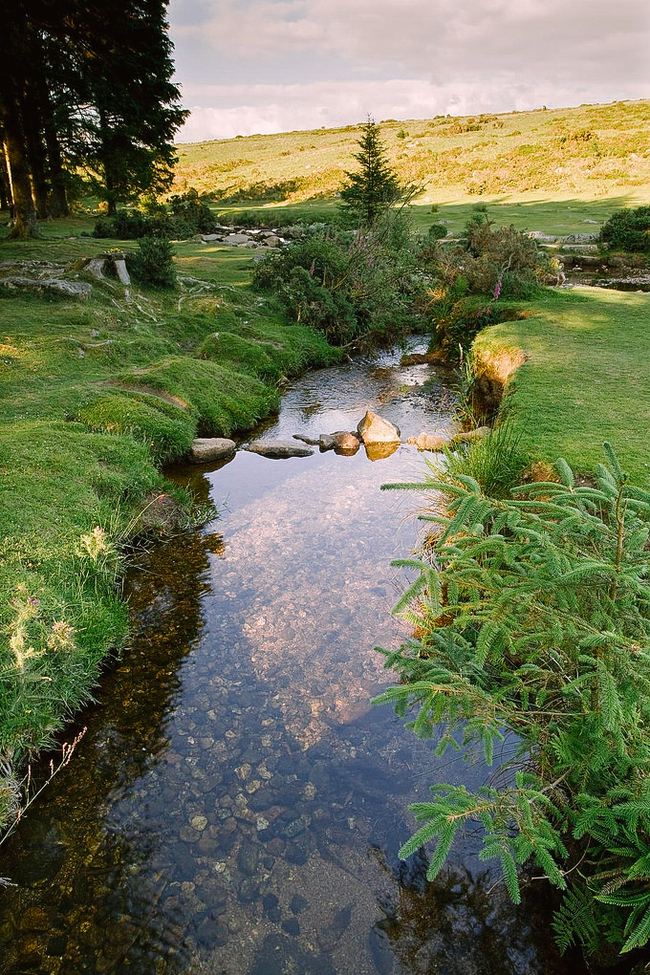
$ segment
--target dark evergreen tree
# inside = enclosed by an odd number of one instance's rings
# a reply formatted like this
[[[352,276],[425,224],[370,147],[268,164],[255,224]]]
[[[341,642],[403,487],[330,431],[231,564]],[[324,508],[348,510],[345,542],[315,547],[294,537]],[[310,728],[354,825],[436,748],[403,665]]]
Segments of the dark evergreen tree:
[[[31,3],[19,4],[3,4],[3,42],[4,54],[2,68],[0,72],[0,125],[4,132],[4,150],[14,222],[11,236],[25,238],[38,235],[39,231],[32,190],[28,141],[23,117],[28,79],[32,57]]]
[[[3,9],[4,57],[0,80],[0,120],[9,177],[8,186],[15,217],[14,236],[26,237],[38,233],[37,215],[67,213],[66,184],[70,174],[83,167],[94,179],[96,188],[114,213],[118,201],[126,200],[143,191],[159,192],[171,183],[174,158],[173,136],[187,114],[181,107],[179,90],[172,83],[173,65],[165,15],[167,0],[107,0],[102,5],[85,0],[25,0],[19,4],[0,2]]]
[[[358,143],[360,150],[353,155],[360,165],[360,170],[355,172],[346,172],[347,183],[340,192],[342,205],[358,222],[367,227],[371,227],[377,222],[378,218],[403,197],[404,193],[394,172],[386,160],[386,149],[380,138],[380,128],[370,116],[362,128],[362,136]]]
[[[108,5],[111,20],[101,36],[87,38],[96,55],[83,63],[82,82],[88,102],[84,119],[88,131],[87,162],[96,171],[98,191],[108,203],[109,213],[115,213],[117,204],[145,191],[159,192],[170,186],[175,155],[173,136],[188,114],[180,105],[179,89],[171,82],[173,72],[172,49],[165,19],[166,0],[112,0]]]

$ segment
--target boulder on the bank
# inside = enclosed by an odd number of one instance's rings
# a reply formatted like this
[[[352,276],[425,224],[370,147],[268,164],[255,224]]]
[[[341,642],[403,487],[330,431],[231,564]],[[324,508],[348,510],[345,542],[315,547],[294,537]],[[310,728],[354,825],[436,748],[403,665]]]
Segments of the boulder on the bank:
[[[399,428],[394,424],[371,411],[367,411],[364,417],[357,426],[357,433],[366,446],[373,444],[388,444],[399,443],[401,439],[401,434]]]
[[[190,460],[195,463],[200,463],[223,459],[229,456],[235,452],[236,446],[235,442],[226,438],[198,438],[193,441],[190,456]]]
[[[252,239],[248,234],[235,232],[227,235],[224,239],[224,244],[233,246],[240,245],[245,245],[253,242]]]
[[[281,459],[295,457],[303,457],[312,455],[315,452],[307,446],[302,446],[294,441],[287,441],[281,440],[269,441],[258,440],[250,443],[246,448],[249,451],[267,457],[275,459]]]
[[[450,438],[437,434],[430,434],[423,432],[416,436],[412,436],[408,438],[407,443],[415,445],[419,450],[423,451],[442,452],[451,442]]]

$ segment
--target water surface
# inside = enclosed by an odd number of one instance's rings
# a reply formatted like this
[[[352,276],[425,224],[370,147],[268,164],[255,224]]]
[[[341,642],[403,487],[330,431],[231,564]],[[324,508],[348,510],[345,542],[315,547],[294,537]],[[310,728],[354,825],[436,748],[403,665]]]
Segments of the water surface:
[[[419,479],[425,463],[414,447],[403,446],[382,461],[315,452],[312,457],[277,461],[240,450],[229,464],[172,473],[217,504],[220,517],[203,532],[188,535],[139,559],[128,579],[133,621],[131,644],[98,691],[98,705],[82,718],[88,729],[71,765],[55,779],[2,853],[0,870],[18,885],[1,896],[0,937],[2,973],[137,973],[141,975],[391,975],[460,973],[580,975],[581,965],[557,958],[548,927],[548,912],[536,893],[517,911],[476,854],[478,837],[469,833],[454,853],[444,877],[427,885],[424,854],[401,864],[396,853],[413,828],[407,803],[426,798],[432,781],[482,783],[485,768],[433,757],[431,744],[418,742],[387,707],[374,708],[369,701],[391,680],[374,645],[396,646],[407,631],[389,612],[406,581],[390,560],[410,555],[418,542],[417,495],[379,490],[382,483]],[[397,423],[406,436],[441,431],[450,423],[451,394],[429,365],[400,368],[397,351],[305,376],[286,391],[280,416],[263,431],[264,437],[312,436],[354,427],[369,407]]]

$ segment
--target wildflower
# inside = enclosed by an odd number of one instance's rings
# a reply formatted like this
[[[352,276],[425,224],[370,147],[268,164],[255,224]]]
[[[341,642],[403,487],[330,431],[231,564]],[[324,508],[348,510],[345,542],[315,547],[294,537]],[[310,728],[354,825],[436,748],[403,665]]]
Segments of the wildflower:
[[[55,622],[52,626],[51,631],[46,641],[47,647],[52,650],[66,649],[74,645],[73,637],[74,631],[71,625],[63,620]]]
[[[93,561],[97,561],[98,557],[102,554],[109,552],[112,548],[104,529],[97,525],[90,534],[81,536],[81,541],[87,553]]]
[[[501,292],[502,286],[502,281],[503,280],[499,279],[496,284],[494,290],[494,298],[496,301],[499,297]]]

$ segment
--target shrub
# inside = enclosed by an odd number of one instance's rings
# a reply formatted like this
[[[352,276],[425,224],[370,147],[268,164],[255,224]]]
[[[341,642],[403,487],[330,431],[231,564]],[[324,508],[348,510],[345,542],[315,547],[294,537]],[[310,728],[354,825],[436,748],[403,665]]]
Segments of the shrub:
[[[139,211],[128,211],[123,209],[118,211],[117,215],[113,218],[101,217],[96,222],[93,234],[95,238],[110,238],[124,240],[134,240],[151,233],[151,222],[149,218]]]
[[[172,196],[169,201],[171,215],[168,219],[168,235],[180,239],[191,237],[199,233],[212,233],[216,225],[214,214],[207,204],[200,199],[197,190],[191,189],[184,194]]]
[[[603,226],[601,232],[601,241],[611,247],[634,252],[645,252],[650,251],[650,206],[642,206],[637,208],[619,210],[610,217]]]
[[[138,252],[127,255],[127,264],[130,272],[138,283],[164,289],[173,289],[176,285],[176,270],[174,264],[174,251],[169,241],[163,238],[145,237],[138,241]]]
[[[148,201],[145,206],[146,211],[120,209],[114,218],[100,217],[96,222],[93,237],[126,240],[134,240],[147,237],[186,239],[198,233],[210,233],[215,229],[216,223],[214,215],[206,203],[201,200],[197,191],[193,189],[184,194],[172,196],[168,205],[159,204],[154,201]]]
[[[470,475],[441,479],[437,472],[423,484],[387,486],[442,492],[447,510],[422,516],[436,526],[426,558],[402,561],[417,573],[395,608],[415,627],[415,635],[396,652],[382,651],[401,682],[377,698],[392,703],[419,736],[437,738],[439,755],[451,746],[468,753],[473,743],[481,743],[487,766],[497,758],[500,775],[474,793],[463,786],[434,784],[430,800],[410,807],[421,827],[399,852],[405,858],[429,841],[435,841],[427,876],[432,879],[440,872],[458,832],[473,821],[483,826],[482,860],[498,859],[510,897],[519,903],[519,867],[530,860],[566,897],[553,926],[562,949],[577,941],[591,951],[610,939],[623,952],[646,943],[650,937],[650,617],[649,492],[628,484],[612,448],[604,445],[609,464],[598,467],[598,487],[579,486],[565,461],[555,464],[561,483],[551,481],[518,487],[508,501],[489,499]]]
[[[294,320],[322,331],[331,343],[342,345],[364,336],[387,340],[420,322],[419,297],[423,289],[423,280],[418,271],[407,225],[399,215],[387,215],[366,233],[316,232],[258,263],[252,280],[256,286],[273,292]]]
[[[421,264],[435,281],[435,286],[429,289],[427,310],[438,344],[448,356],[457,357],[459,346],[467,348],[475,334],[485,327],[516,315],[515,310],[503,303],[509,300],[528,300],[538,295],[550,271],[549,256],[539,250],[535,241],[512,227],[495,228],[488,218],[484,207],[477,207],[467,226],[465,239],[452,250],[426,241],[419,255]]]
[[[429,228],[427,234],[428,241],[434,242],[443,239],[447,236],[447,229],[445,225],[441,223],[434,223]]]

